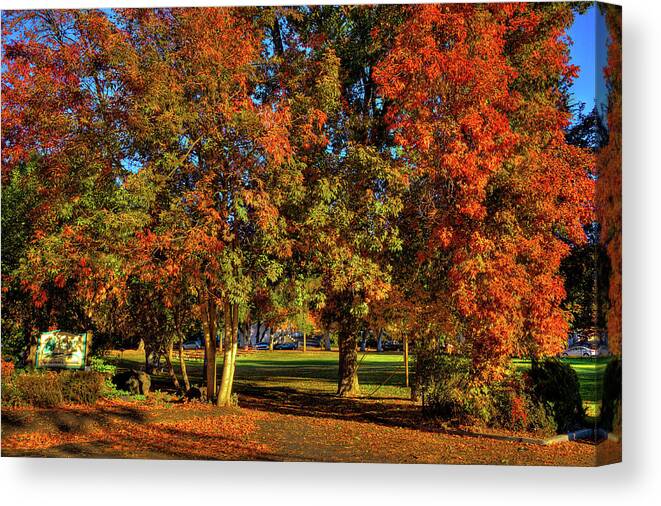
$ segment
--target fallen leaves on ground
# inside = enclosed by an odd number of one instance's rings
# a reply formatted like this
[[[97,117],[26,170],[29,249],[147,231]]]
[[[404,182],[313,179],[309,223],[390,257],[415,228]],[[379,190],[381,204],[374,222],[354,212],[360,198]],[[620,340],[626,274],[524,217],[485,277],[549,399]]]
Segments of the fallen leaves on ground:
[[[175,404],[141,403],[118,400],[103,400],[95,406],[69,406],[58,409],[11,409],[3,411],[2,455],[116,457],[133,458],[358,462],[588,466],[619,461],[621,457],[621,445],[610,441],[598,445],[570,442],[546,446],[451,434],[359,421],[239,408],[221,409],[202,403]]]
[[[53,448],[68,445],[82,446],[88,444],[100,445],[113,455],[138,458],[168,458],[238,460],[254,458],[257,454],[268,452],[267,445],[251,441],[248,436],[257,429],[257,421],[266,415],[257,411],[236,413],[229,413],[201,403],[177,405],[179,420],[159,421],[168,408],[146,405],[118,400],[100,402],[97,406],[68,406],[57,410],[31,409],[33,419],[27,419],[21,409],[5,410],[4,416],[23,420],[20,428],[11,428],[3,432],[2,445],[3,454],[19,454],[23,452],[46,452]],[[89,420],[85,431],[84,424],[76,425],[69,417],[76,421]]]

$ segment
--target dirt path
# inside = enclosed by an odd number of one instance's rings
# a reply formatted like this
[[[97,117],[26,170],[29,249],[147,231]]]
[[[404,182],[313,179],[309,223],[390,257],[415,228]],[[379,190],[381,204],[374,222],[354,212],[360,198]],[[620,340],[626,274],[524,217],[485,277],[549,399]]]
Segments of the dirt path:
[[[2,410],[2,456],[183,459],[356,462],[541,465],[587,466],[620,459],[619,445],[607,442],[598,446],[581,443],[563,443],[547,447],[506,441],[451,435],[366,421],[330,417],[316,412],[314,416],[264,410],[264,406],[222,410],[203,404],[146,404],[118,401],[103,401],[93,407],[73,406],[57,409],[18,409]]]

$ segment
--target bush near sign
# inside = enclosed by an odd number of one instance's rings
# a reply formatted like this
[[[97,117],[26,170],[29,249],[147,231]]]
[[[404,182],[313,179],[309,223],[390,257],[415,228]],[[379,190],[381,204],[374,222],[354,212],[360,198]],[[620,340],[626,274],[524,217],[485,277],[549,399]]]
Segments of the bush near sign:
[[[40,334],[35,360],[35,367],[40,368],[75,369],[84,369],[86,364],[86,359],[91,339],[91,332],[81,333],[75,333],[56,330],[56,331],[45,332]]]

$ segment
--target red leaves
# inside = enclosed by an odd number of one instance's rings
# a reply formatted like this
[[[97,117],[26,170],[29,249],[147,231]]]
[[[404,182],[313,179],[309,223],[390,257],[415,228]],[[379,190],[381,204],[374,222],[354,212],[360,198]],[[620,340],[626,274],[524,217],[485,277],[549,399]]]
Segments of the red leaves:
[[[375,424],[336,418],[287,415],[270,411],[243,409],[228,413],[197,403],[174,405],[168,408],[153,404],[143,404],[115,400],[101,402],[92,407],[72,405],[59,409],[56,417],[51,409],[3,409],[3,416],[18,417],[22,423],[10,426],[2,432],[3,454],[69,455],[73,446],[77,456],[87,455],[115,457],[244,460],[276,460],[472,464],[553,465],[592,466],[602,451],[607,450],[612,456],[608,461],[617,461],[622,447],[618,444],[607,442],[597,445],[566,443],[545,446],[498,440],[499,436],[511,434],[494,433],[494,438],[478,438],[446,433],[437,427],[421,430],[380,424],[377,431]],[[76,428],[68,431],[62,427],[62,420],[76,419]],[[515,398],[513,408],[519,415],[518,404]],[[406,409],[401,405],[395,405],[396,409]]]
[[[66,282],[66,277],[62,274],[58,274],[54,279],[54,283],[56,287],[61,288],[63,288]]]
[[[578,70],[568,64],[564,31],[571,21],[571,9],[564,7],[541,9],[522,4],[505,6],[459,5],[430,5],[409,7],[410,17],[396,37],[394,47],[374,72],[382,93],[392,101],[388,118],[397,142],[405,148],[405,155],[414,161],[418,177],[426,176],[427,190],[440,204],[426,208],[430,231],[424,246],[429,251],[436,249],[452,254],[436,269],[448,271],[447,293],[429,294],[448,303],[462,316],[461,332],[468,341],[473,360],[486,378],[496,374],[503,357],[516,353],[548,354],[558,352],[568,329],[567,316],[559,307],[564,298],[563,282],[558,273],[560,262],[570,251],[556,234],[559,229],[574,242],[586,241],[582,226],[592,219],[593,182],[588,176],[593,159],[588,152],[566,145],[563,130],[570,116],[557,108],[559,96],[555,85],[542,89],[533,83],[551,83],[570,79]],[[434,265],[434,254],[418,252],[418,261]]]

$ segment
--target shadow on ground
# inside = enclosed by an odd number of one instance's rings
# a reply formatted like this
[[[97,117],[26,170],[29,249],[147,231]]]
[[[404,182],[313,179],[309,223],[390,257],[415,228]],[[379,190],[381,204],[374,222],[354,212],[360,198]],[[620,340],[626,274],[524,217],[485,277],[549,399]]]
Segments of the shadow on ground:
[[[303,392],[295,389],[284,387],[266,387],[242,386],[238,389],[240,406],[261,411],[305,417],[318,418],[327,418],[372,423],[387,426],[426,430],[432,430],[428,421],[421,415],[420,406],[406,400],[386,398],[372,399],[350,398],[342,398],[330,393],[318,392]]]

